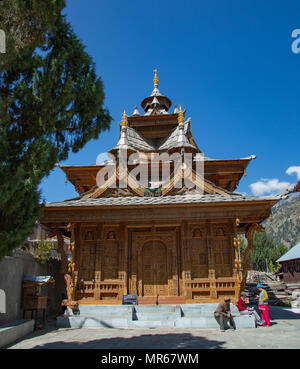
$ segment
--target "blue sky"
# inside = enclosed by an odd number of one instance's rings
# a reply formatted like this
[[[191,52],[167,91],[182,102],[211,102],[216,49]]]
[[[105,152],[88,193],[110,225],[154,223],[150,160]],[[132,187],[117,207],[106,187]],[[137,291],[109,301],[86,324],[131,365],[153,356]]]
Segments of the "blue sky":
[[[242,1],[156,0],[149,1],[93,0],[68,0],[65,12],[76,33],[95,62],[98,75],[103,79],[106,97],[105,104],[114,119],[109,132],[105,132],[96,140],[91,141],[77,154],[71,154],[63,164],[74,165],[84,165],[95,164],[98,154],[105,152],[116,144],[119,132],[118,124],[125,108],[128,115],[132,114],[135,104],[142,111],[140,103],[153,89],[153,68],[158,70],[160,92],[172,100],[171,112],[176,104],[180,104],[187,110],[186,117],[192,116],[192,132],[200,149],[209,157],[222,159],[247,157],[252,154],[258,156],[247,168],[247,176],[241,180],[238,191],[249,195],[276,193],[286,184],[295,183],[300,176],[299,122],[300,72],[300,55],[292,52],[292,31],[300,28],[300,2],[287,0]],[[41,184],[42,196],[47,202],[58,201],[73,197],[77,194],[70,183],[65,183],[64,173],[57,167]]]

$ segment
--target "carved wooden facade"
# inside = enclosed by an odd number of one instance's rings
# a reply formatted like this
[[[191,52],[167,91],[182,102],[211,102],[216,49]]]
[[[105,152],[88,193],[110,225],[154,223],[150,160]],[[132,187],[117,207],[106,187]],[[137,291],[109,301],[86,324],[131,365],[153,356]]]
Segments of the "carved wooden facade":
[[[120,302],[123,294],[136,294],[140,296],[184,296],[188,302],[206,302],[215,301],[226,296],[236,297],[237,287],[236,273],[234,267],[233,226],[230,222],[222,223],[205,222],[207,223],[187,223],[172,227],[134,227],[110,225],[83,225],[79,223],[76,227],[75,268],[74,273],[76,290],[75,299],[85,303],[99,304],[109,302]]]

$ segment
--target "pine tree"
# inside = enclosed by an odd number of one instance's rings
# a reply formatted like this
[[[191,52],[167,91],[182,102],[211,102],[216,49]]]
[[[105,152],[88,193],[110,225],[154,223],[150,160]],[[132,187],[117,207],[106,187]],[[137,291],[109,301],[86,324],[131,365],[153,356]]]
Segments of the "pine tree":
[[[100,132],[110,127],[111,118],[108,110],[103,107],[104,95],[102,80],[96,75],[95,66],[90,56],[85,52],[83,44],[77,37],[62,12],[65,6],[65,0],[8,0],[0,2],[0,24],[6,35],[6,54],[0,54],[0,228],[0,258],[10,253],[13,249],[22,245],[33,229],[35,223],[42,215],[42,207],[38,187],[44,177],[49,175],[57,162],[66,160],[70,151],[76,153],[90,140],[98,137]]]
[[[275,264],[277,259],[281,257],[287,250],[284,245],[277,245],[271,236],[264,232],[255,232],[254,237],[254,249],[251,254],[250,261],[251,265],[254,270],[263,271],[267,271],[270,266]]]

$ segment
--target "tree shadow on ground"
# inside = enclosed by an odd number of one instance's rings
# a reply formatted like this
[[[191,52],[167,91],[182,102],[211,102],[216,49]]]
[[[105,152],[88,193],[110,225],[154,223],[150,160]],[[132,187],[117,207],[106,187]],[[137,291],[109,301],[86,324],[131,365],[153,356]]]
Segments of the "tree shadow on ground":
[[[59,341],[35,346],[34,349],[127,349],[131,350],[138,349],[221,349],[226,342],[222,341],[208,340],[207,338],[199,336],[196,337],[188,333],[157,334],[153,333],[154,334],[143,334],[138,336],[128,337],[113,337],[96,339],[84,342],[80,342],[76,341],[72,342]]]
[[[293,312],[291,308],[283,308],[275,306],[269,306],[269,311],[271,320],[300,320],[300,314],[298,313]]]

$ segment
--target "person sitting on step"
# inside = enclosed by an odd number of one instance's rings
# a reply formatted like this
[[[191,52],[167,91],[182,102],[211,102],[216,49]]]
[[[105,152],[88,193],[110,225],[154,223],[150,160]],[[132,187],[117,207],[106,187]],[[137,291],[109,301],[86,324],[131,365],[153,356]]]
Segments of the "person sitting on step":
[[[261,325],[265,322],[260,318],[259,314],[255,311],[253,307],[250,308],[246,306],[247,301],[246,296],[247,296],[245,292],[243,292],[242,291],[241,296],[238,301],[238,305],[237,306],[239,311],[241,315],[253,315],[255,319],[255,323]]]
[[[234,320],[230,310],[230,304],[231,300],[229,297],[225,298],[223,302],[219,303],[214,313],[214,316],[220,326],[221,333],[225,331],[225,326],[229,320],[230,325],[230,329],[235,330],[236,328]]]

